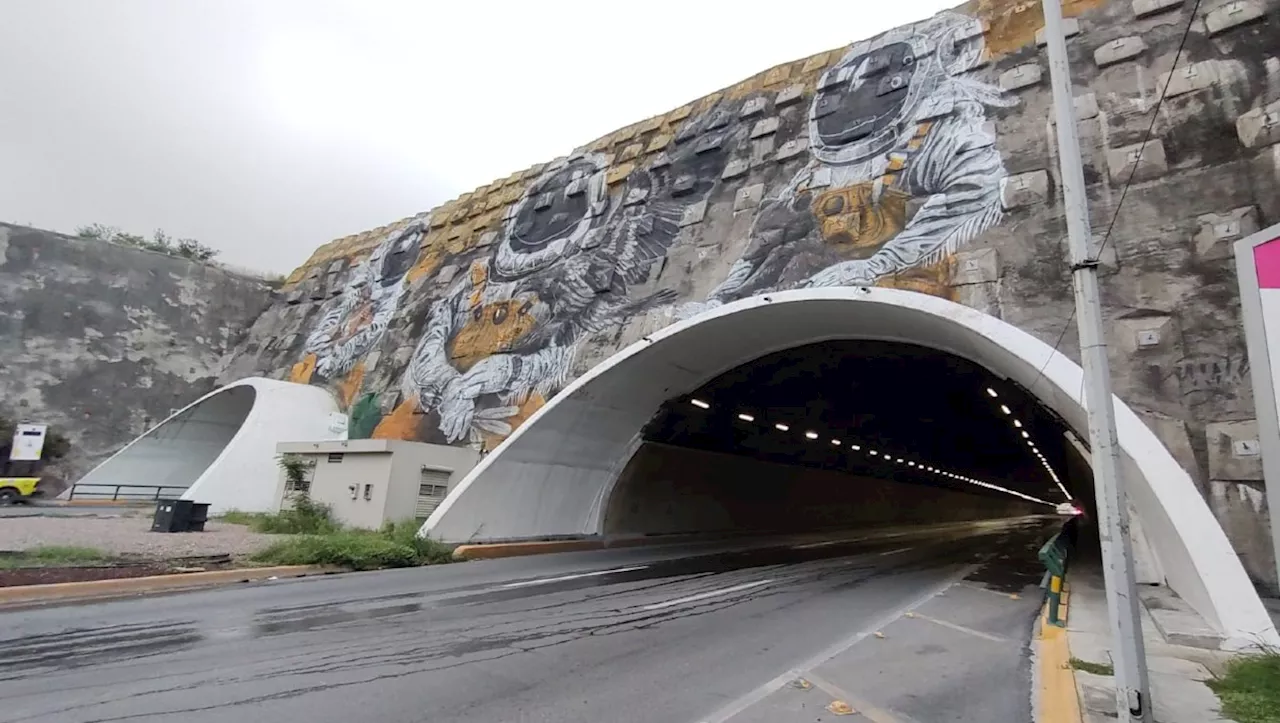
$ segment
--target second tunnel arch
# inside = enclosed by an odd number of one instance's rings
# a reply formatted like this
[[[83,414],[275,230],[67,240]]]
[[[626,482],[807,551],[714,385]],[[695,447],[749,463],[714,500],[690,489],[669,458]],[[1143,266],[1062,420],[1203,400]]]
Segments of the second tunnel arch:
[[[626,463],[641,444],[641,429],[666,400],[696,390],[701,384],[742,363],[787,348],[833,339],[872,339],[915,344],[969,360],[1028,390],[1082,437],[1088,425],[1080,395],[1082,372],[1078,365],[1043,342],[1001,320],[941,298],[900,290],[856,286],[779,292],[727,304],[654,333],[592,368],[546,404],[470,473],[423,525],[423,533],[452,543],[602,534],[609,495]],[[1280,640],[1231,545],[1191,479],[1156,436],[1122,400],[1115,400],[1124,475],[1130,480],[1131,500],[1154,547],[1160,550],[1160,567],[1169,585],[1225,635],[1227,646],[1244,647],[1262,641],[1280,645]]]

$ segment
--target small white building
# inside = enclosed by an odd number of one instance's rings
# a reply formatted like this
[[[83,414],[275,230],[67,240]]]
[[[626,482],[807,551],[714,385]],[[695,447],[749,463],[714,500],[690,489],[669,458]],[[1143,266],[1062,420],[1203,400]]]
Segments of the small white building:
[[[386,522],[426,518],[478,461],[481,453],[474,449],[386,439],[360,439],[310,442],[280,442],[275,448],[279,455],[296,455],[306,463],[308,468],[305,490],[313,500],[330,506],[336,521],[353,528],[377,529]],[[290,489],[282,469],[277,482],[276,498],[279,508],[288,506],[290,498],[303,489]]]

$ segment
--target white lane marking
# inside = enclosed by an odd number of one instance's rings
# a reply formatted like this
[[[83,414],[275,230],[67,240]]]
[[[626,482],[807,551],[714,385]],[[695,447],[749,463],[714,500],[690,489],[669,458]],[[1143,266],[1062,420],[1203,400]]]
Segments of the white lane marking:
[[[767,579],[696,594],[684,597],[643,606],[643,610],[648,611],[662,609],[678,605],[730,594],[772,583],[772,579]]]
[[[916,723],[915,720],[898,713],[891,713],[872,704],[837,685],[810,671],[805,679],[811,682],[814,686],[835,698],[843,700],[856,710],[859,715],[877,723]]]
[[[549,578],[545,578],[511,583],[502,585],[500,589],[509,589],[540,585],[598,576],[627,572],[646,569],[649,565],[639,565],[592,572],[573,574]]]
[[[829,540],[809,543],[791,546],[791,549],[795,550],[810,549],[841,544],[865,541],[872,538],[866,537],[858,537],[856,538]]]
[[[998,596],[1005,599],[1011,599],[1010,594],[989,588],[979,584],[975,584],[967,582],[963,582],[956,586],[972,590],[987,593]]]
[[[879,553],[877,554],[880,556],[886,556],[893,555],[912,550],[915,547],[905,547]]]
[[[918,613],[915,613],[913,617],[929,622],[952,629],[957,631],[995,642],[1011,642],[1008,638],[980,631],[954,623],[929,616]]]
[[[930,587],[925,592],[879,619],[873,621],[870,625],[838,642],[811,658],[722,707],[709,716],[701,719],[701,723],[724,723],[796,678],[808,676],[809,672],[847,650],[871,635],[875,631],[886,627],[909,611],[919,607],[950,587],[972,574],[978,566],[968,565]]]

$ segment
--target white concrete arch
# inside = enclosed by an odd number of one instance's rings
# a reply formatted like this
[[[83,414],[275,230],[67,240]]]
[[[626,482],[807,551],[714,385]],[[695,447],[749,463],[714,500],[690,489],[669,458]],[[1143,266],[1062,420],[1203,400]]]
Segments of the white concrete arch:
[[[1001,320],[946,300],[913,292],[874,288],[830,288],[781,292],[732,303],[662,329],[594,367],[553,398],[477,466],[423,525],[423,533],[452,542],[600,534],[610,489],[638,443],[640,430],[666,400],[689,392],[730,369],[776,351],[832,339],[871,339],[909,343],[960,356],[1025,387],[1085,439],[1088,421],[1080,395],[1082,371],[1078,365],[1043,342]],[[1227,637],[1227,646],[1242,647],[1262,641],[1274,645],[1280,640],[1228,540],[1190,478],[1155,435],[1118,397],[1115,401],[1124,472],[1130,482],[1131,502],[1160,558],[1159,567],[1169,585]]]
[[[94,496],[111,493],[116,485],[146,485],[162,487],[161,496],[176,496],[210,504],[211,515],[233,509],[245,511],[274,511],[278,474],[275,446],[278,442],[345,438],[345,427],[340,433],[330,430],[331,416],[340,411],[332,395],[323,388],[250,376],[202,396],[139,436],[80,479],[74,487],[77,495]],[[141,490],[141,496],[151,496],[155,490]]]

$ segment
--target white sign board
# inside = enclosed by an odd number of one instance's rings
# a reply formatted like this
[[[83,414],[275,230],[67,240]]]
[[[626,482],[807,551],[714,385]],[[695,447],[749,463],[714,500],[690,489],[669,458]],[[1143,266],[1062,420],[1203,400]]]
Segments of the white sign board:
[[[1234,244],[1242,313],[1259,435],[1257,440],[1235,440],[1232,451],[1236,457],[1261,457],[1268,501],[1272,510],[1280,509],[1280,225],[1274,225]],[[1280,514],[1271,517],[1273,546],[1280,550]]]
[[[15,429],[10,455],[10,461],[37,461],[41,459],[43,448],[47,434],[47,425],[39,424],[18,424]]]

